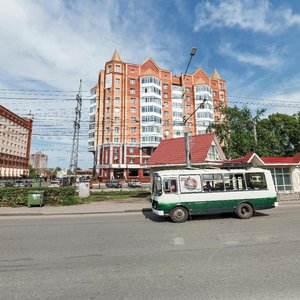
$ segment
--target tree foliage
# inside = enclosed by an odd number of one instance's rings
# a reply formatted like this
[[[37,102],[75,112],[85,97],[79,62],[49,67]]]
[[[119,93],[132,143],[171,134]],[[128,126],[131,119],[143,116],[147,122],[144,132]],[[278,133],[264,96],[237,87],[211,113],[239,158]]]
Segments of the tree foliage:
[[[240,109],[235,106],[221,109],[224,116],[224,122],[218,124],[214,124],[209,127],[208,131],[215,131],[216,134],[223,148],[226,157],[230,159],[241,157],[250,152],[255,152],[260,156],[293,156],[296,152],[300,151],[300,112],[291,116],[286,114],[274,114],[270,115],[266,118],[262,119],[263,114],[266,113],[264,109],[258,110],[252,115],[251,111],[247,106]]]

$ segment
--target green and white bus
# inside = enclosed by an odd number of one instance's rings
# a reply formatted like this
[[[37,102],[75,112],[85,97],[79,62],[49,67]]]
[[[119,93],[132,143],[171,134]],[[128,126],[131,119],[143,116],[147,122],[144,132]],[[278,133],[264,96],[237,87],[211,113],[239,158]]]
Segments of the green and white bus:
[[[226,212],[235,212],[240,219],[247,219],[252,217],[256,210],[269,209],[278,206],[277,196],[270,171],[258,168],[250,168],[248,169],[197,169],[166,170],[153,173],[152,180],[151,196],[152,212],[160,216],[170,216],[173,221],[178,223],[184,222],[192,215],[221,213]]]

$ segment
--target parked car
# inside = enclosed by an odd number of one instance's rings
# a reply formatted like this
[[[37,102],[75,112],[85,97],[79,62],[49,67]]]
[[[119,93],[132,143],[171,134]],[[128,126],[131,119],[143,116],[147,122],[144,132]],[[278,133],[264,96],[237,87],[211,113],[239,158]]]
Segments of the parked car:
[[[0,182],[0,187],[13,187],[14,186],[13,182]]]
[[[128,185],[130,187],[141,187],[141,182],[139,180],[135,179],[134,179],[130,181],[129,180]]]
[[[32,187],[32,183],[30,181],[26,180],[17,180],[14,182],[14,186],[17,187]]]
[[[93,188],[93,184],[91,180],[86,180],[82,182],[85,182],[89,184],[89,188],[92,189]]]
[[[122,184],[120,183],[116,180],[110,180],[110,181],[106,183],[106,187],[113,188],[122,188]]]
[[[51,181],[49,185],[49,187],[60,187],[61,185],[60,181]]]

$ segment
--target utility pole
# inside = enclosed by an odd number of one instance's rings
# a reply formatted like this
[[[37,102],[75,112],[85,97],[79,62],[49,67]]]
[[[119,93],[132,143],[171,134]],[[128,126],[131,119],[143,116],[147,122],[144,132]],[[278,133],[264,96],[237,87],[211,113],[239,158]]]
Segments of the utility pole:
[[[257,134],[256,123],[257,125],[256,120],[253,120],[253,129],[254,141],[255,149],[256,151],[257,143]]]
[[[187,121],[190,117],[190,115],[188,119],[186,115],[185,96],[185,77],[186,75],[192,59],[195,54],[196,54],[197,48],[192,47],[194,48],[191,49],[190,58],[188,64],[184,73],[182,76],[182,86],[183,92],[182,96],[183,116],[184,137],[185,142],[186,162],[186,168],[191,168],[191,159],[190,152],[189,137],[189,133],[187,125]]]
[[[78,157],[79,139],[80,121],[81,117],[82,97],[82,81],[80,78],[80,82],[79,91],[76,97],[77,104],[75,110],[75,119],[74,124],[73,139],[71,156],[70,160],[69,169],[72,173],[73,172],[78,168]]]

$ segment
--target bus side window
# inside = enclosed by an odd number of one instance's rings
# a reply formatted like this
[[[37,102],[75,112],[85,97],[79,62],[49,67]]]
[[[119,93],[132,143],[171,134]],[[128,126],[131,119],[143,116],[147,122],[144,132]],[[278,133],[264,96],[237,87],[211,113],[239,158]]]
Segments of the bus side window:
[[[177,181],[175,180],[171,180],[171,193],[176,193],[177,191]]]
[[[234,175],[235,179],[234,177],[235,181],[235,190],[245,190],[246,188],[245,181],[243,175],[244,174],[236,174]]]
[[[246,187],[245,182],[243,175],[244,174],[226,174],[224,175],[225,187],[226,191],[236,191],[245,190]]]
[[[250,189],[260,190],[261,189],[267,189],[267,186],[265,178],[264,173],[246,173],[246,178],[247,188]]]
[[[177,191],[177,183],[176,179],[168,179],[164,181],[164,192],[167,193],[176,193]]]

